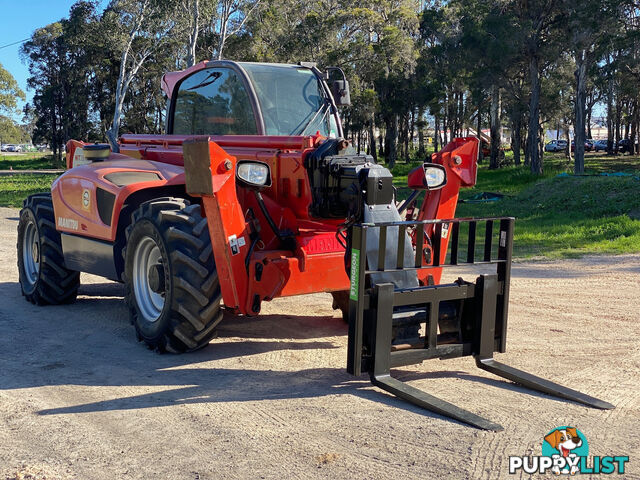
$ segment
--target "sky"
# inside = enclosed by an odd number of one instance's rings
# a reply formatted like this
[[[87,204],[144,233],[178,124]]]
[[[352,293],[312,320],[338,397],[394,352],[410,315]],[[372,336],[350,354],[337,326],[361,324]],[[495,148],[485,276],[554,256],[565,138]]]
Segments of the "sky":
[[[21,43],[3,48],[6,45],[22,41],[29,38],[35,30],[68,16],[69,10],[76,0],[0,0],[0,64],[11,73],[27,96],[27,102],[31,101],[33,94],[27,88],[28,66],[22,63],[19,54]],[[19,108],[22,109],[24,102],[20,102]],[[18,115],[17,121],[22,116]],[[101,4],[107,4],[104,0]]]

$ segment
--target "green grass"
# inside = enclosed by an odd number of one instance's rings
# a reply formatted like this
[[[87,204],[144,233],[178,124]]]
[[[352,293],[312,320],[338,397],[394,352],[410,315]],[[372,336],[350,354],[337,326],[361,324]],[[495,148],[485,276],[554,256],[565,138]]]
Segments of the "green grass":
[[[2,153],[0,156],[0,170],[11,170],[47,169],[60,168],[62,167],[55,163],[52,155],[41,153],[25,153],[14,155],[9,155]]]
[[[602,253],[616,254],[640,252],[640,179],[640,158],[625,156],[609,157],[603,154],[588,154],[585,161],[586,176],[557,177],[560,173],[572,171],[572,164],[561,154],[544,154],[545,173],[541,176],[531,175],[525,167],[508,167],[492,171],[488,169],[486,160],[478,172],[477,187],[461,190],[460,198],[466,199],[480,192],[496,192],[506,194],[505,198],[498,202],[477,204],[459,203],[456,215],[460,217],[515,216],[516,220],[514,255],[521,258],[540,257],[563,258]],[[0,177],[0,206],[20,207],[24,198],[31,194],[49,190],[56,175],[46,174],[16,174]],[[52,168],[50,157],[43,154],[24,154],[18,157],[0,158],[0,169],[7,169],[8,161],[15,169]],[[399,198],[406,198],[410,192],[406,187],[407,173],[420,162],[398,163],[393,170]],[[619,171],[633,173],[631,177],[593,176],[598,173]]]
[[[466,199],[480,192],[495,192],[504,194],[506,198],[494,203],[458,203],[456,217],[515,216],[516,220],[514,244],[514,256],[522,258],[540,257],[553,258],[564,258],[580,256],[587,254],[616,254],[640,252],[640,179],[640,158],[625,156],[608,157],[604,154],[588,154],[585,160],[585,176],[557,177],[564,172],[571,173],[574,165],[561,154],[545,154],[544,161],[545,173],[541,176],[532,175],[525,167],[508,167],[492,171],[488,169],[486,163],[479,168],[477,187],[461,190],[460,199]],[[408,165],[402,164],[394,167],[394,181],[399,189],[399,198],[406,198],[409,192],[406,186],[406,173],[418,164]],[[618,177],[596,176],[601,173],[625,172],[632,173],[632,177]]]
[[[54,174],[14,174],[12,175],[0,176],[0,206],[7,207],[22,207],[23,200],[29,195],[36,193],[50,191],[52,182],[58,176]]]

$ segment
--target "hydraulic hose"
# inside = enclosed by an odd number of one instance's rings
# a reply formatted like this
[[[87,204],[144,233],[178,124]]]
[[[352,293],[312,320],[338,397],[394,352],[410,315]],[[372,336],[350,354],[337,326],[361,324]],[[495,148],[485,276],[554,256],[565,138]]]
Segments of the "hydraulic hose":
[[[254,189],[255,196],[261,211],[263,215],[266,219],[271,229],[277,238],[282,242],[286,249],[291,250],[295,250],[295,243],[292,232],[289,231],[283,232],[279,229],[273,220],[267,209],[262,196],[260,192]]]

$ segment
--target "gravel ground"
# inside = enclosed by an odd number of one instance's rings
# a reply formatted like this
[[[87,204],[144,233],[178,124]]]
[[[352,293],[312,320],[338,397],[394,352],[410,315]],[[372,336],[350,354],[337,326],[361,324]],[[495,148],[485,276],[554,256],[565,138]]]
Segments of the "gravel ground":
[[[475,368],[472,358],[434,361],[393,371],[397,378],[503,425],[503,433],[480,431],[414,407],[372,387],[366,377],[354,378],[346,373],[346,326],[332,309],[330,295],[322,294],[276,300],[263,306],[263,315],[257,318],[225,318],[218,337],[206,349],[187,355],[158,355],[137,343],[122,300],[122,286],[83,274],[80,298],[73,306],[37,307],[23,301],[17,281],[15,250],[18,209],[0,209],[0,386],[0,479],[110,479],[327,478],[377,479],[394,478],[457,479],[529,478],[529,475],[508,475],[508,455],[539,455],[543,436],[554,427],[573,424],[587,436],[591,455],[630,455],[625,478],[640,479],[640,350],[639,343],[640,255],[514,264],[507,353],[497,359],[614,403],[616,410],[600,411],[528,391]]]

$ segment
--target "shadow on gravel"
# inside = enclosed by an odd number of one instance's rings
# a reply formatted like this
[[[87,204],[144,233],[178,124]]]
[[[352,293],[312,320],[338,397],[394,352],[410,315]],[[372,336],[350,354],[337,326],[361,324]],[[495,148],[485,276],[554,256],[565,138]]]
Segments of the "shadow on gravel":
[[[43,416],[85,413],[120,410],[133,410],[181,405],[213,403],[260,401],[287,399],[315,398],[337,394],[348,394],[374,402],[433,418],[441,418],[455,423],[459,422],[419,408],[385,392],[375,389],[365,378],[355,379],[346,373],[344,369],[326,368],[309,369],[293,372],[235,369],[195,369],[161,370],[151,368],[140,373],[137,381],[123,385],[142,386],[160,386],[175,385],[180,387],[150,393],[64,407],[40,410],[38,414]],[[450,371],[427,374],[413,375],[416,379],[441,378],[457,378],[481,383],[560,402],[566,401],[527,390],[509,382],[484,378],[459,371]],[[397,375],[403,381],[409,380],[412,375]],[[453,398],[449,398],[454,404],[458,402]]]
[[[81,284],[78,293],[80,295],[102,297],[119,297],[124,298],[125,294],[125,289],[124,284],[113,282],[105,282],[101,283]]]
[[[113,283],[82,286],[81,294],[107,296],[96,301],[86,296],[70,306],[37,307],[26,302],[20,296],[17,282],[0,283],[0,330],[5,333],[0,339],[0,390],[60,386],[113,387],[104,395],[112,398],[89,402],[80,400],[89,391],[78,388],[78,404],[40,410],[39,415],[53,415],[120,410],[140,410],[162,406],[321,397],[330,395],[347,394],[435,418],[442,418],[373,388],[366,377],[355,378],[346,373],[345,368],[317,368],[288,371],[277,371],[254,368],[258,362],[263,369],[264,360],[254,362],[253,356],[270,352],[341,349],[330,337],[345,336],[348,328],[340,318],[323,316],[265,315],[254,318],[228,316],[220,326],[220,336],[204,349],[185,355],[158,355],[137,343],[122,298],[122,285]],[[509,382],[487,378],[459,371],[419,372],[399,369],[393,373],[402,381],[452,377],[546,398]],[[242,368],[218,368],[215,361],[242,357]],[[131,395],[131,388],[144,389],[144,394]],[[416,387],[428,390],[427,381]],[[470,362],[469,372],[476,367]]]
[[[431,372],[404,371],[392,369],[393,376],[399,380],[406,382],[417,380],[442,379],[454,378],[460,380],[478,383],[492,387],[495,387],[520,393],[529,395],[534,397],[554,400],[563,403],[578,403],[544,394],[521,386],[508,380],[503,379],[494,376],[488,377],[473,374],[465,371],[446,370]],[[474,359],[469,358],[469,371],[482,371],[475,367]],[[548,380],[562,382],[562,379],[558,379],[548,378]],[[424,388],[424,386],[414,385],[418,388]],[[528,373],[537,374],[534,370]]]

